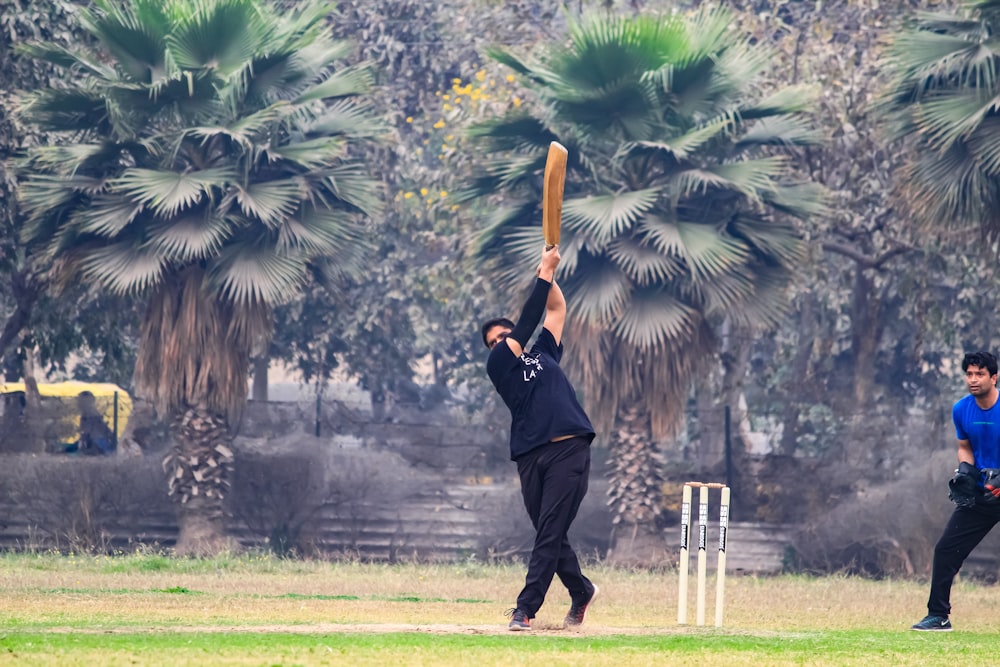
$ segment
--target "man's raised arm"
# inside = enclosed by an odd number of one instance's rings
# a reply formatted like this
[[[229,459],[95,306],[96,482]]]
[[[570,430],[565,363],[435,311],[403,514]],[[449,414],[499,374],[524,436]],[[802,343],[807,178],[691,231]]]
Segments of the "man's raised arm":
[[[566,316],[566,302],[563,294],[558,284],[553,281],[552,285],[549,291],[546,306],[545,320],[543,325],[552,335],[557,345],[560,345]]]
[[[559,262],[560,258],[558,247],[544,249],[542,258],[536,274],[537,278],[535,287],[530,295],[514,328],[504,341],[511,350],[515,356],[520,356],[530,337],[541,320],[551,291],[551,284],[554,279],[555,270]]]

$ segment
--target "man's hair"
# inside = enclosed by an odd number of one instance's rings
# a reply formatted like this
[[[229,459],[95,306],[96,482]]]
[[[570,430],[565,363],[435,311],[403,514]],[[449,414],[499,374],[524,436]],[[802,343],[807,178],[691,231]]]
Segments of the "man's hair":
[[[970,366],[975,366],[987,369],[991,377],[998,374],[998,362],[996,357],[991,353],[984,351],[968,353],[964,356],[962,363],[962,370],[967,371]]]
[[[512,329],[515,327],[515,323],[507,318],[501,317],[499,318],[494,318],[487,321],[482,325],[481,332],[484,345],[489,349],[489,345],[487,339],[487,334],[489,330],[497,326],[501,326]]]

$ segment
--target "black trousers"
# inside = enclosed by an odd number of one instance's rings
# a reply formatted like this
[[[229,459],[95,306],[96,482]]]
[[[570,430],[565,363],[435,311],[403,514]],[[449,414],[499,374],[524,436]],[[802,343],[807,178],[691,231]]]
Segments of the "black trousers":
[[[951,610],[950,595],[954,578],[971,552],[1000,520],[1000,505],[988,505],[979,504],[970,508],[959,507],[955,509],[934,549],[931,584],[928,602],[928,615],[948,616]]]
[[[578,559],[569,542],[567,534],[588,488],[590,464],[590,439],[585,437],[576,437],[537,448],[518,458],[516,462],[525,506],[536,532],[524,588],[517,598],[517,607],[532,619],[542,605],[553,577],[556,574],[568,590],[573,601],[585,601],[593,589],[591,582],[582,574]]]

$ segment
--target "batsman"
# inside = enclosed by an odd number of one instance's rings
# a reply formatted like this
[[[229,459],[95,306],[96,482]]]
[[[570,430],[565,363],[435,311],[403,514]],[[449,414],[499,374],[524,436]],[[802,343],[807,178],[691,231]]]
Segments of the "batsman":
[[[546,238],[533,288],[516,323],[506,318],[491,319],[482,325],[482,339],[489,351],[486,372],[511,413],[510,456],[517,466],[523,500],[536,533],[525,582],[514,607],[508,611],[510,631],[531,631],[531,622],[542,605],[554,575],[559,578],[568,591],[572,603],[563,624],[578,627],[599,590],[582,572],[579,562],[567,534],[588,488],[591,444],[596,434],[571,384],[559,365],[563,352],[562,337],[566,314],[566,300],[554,278],[559,261],[558,215],[561,207],[562,185],[557,156],[554,169],[551,149],[543,200],[543,226]],[[549,175],[555,170],[560,207],[555,206]],[[528,342],[544,316],[544,324],[534,345],[528,350]],[[561,149],[562,176],[565,172],[565,149]],[[552,147],[558,153],[561,146]]]

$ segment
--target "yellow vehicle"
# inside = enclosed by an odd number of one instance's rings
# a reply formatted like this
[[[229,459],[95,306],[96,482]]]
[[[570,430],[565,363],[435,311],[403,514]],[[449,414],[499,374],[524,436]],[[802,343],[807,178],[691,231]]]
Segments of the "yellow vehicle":
[[[55,437],[62,442],[75,441],[80,430],[80,414],[75,408],[75,400],[83,392],[88,391],[94,396],[97,408],[114,434],[116,442],[124,431],[132,410],[132,400],[127,392],[116,384],[73,381],[66,381],[54,383],[38,383],[38,391],[44,402],[53,399],[60,400],[65,406],[64,415],[56,426]],[[0,394],[25,393],[25,387],[23,382],[0,382]]]

